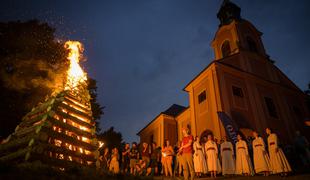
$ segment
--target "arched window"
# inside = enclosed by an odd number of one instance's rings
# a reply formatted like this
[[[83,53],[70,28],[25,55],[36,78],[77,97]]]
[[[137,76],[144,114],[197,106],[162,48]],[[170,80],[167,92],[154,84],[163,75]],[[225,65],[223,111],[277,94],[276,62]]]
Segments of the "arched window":
[[[221,49],[222,55],[223,58],[229,56],[231,52],[230,44],[229,41],[225,41],[222,45]]]
[[[250,37],[248,37],[246,38],[247,42],[249,51],[255,52],[259,52],[258,51],[255,41]]]

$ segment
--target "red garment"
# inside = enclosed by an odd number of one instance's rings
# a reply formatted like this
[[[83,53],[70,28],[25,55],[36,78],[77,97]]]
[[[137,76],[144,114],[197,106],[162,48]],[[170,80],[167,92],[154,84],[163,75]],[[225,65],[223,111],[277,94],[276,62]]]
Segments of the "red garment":
[[[189,144],[187,143],[191,140],[193,144],[193,137],[194,136],[190,135],[186,137],[183,137],[182,142],[183,147],[184,145]],[[183,148],[182,152],[185,153],[193,153],[193,149],[192,144],[191,146],[184,148]]]

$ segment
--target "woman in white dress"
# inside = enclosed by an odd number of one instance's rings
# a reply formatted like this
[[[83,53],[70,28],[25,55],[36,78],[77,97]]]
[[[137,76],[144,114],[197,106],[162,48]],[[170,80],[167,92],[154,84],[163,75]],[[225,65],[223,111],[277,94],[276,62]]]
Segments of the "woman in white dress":
[[[207,166],[204,153],[204,149],[200,142],[200,138],[197,136],[196,135],[195,141],[193,145],[194,151],[194,167],[196,175],[196,177],[200,177],[202,173],[205,174],[207,173]]]
[[[223,138],[223,143],[221,145],[220,149],[222,164],[222,173],[224,176],[227,175],[231,175],[235,173],[235,168],[234,151],[233,146],[231,142],[227,141],[227,139],[225,135]]]
[[[240,134],[238,134],[237,137],[238,141],[236,144],[236,174],[242,175],[246,175],[247,176],[254,173],[253,172],[253,171],[251,162],[248,151],[248,147],[246,141],[242,140],[242,138]]]
[[[270,130],[270,128],[266,128],[266,132],[268,136],[268,147],[271,165],[272,171],[272,173],[277,174],[281,174],[281,176],[286,176],[287,174],[288,173],[292,171],[290,165],[287,160],[282,150],[278,145],[278,140],[277,135]]]
[[[263,176],[268,176],[271,169],[270,160],[265,148],[265,144],[263,139],[260,137],[259,137],[257,132],[255,131],[253,131],[253,135],[255,139],[254,139],[252,143],[253,151],[253,156],[255,173],[262,173],[265,175]]]
[[[211,177],[216,177],[217,172],[220,172],[221,170],[221,168],[219,164],[218,155],[218,149],[217,145],[213,140],[212,135],[208,135],[208,140],[205,145],[206,154],[207,162],[207,166],[208,170],[211,174]]]

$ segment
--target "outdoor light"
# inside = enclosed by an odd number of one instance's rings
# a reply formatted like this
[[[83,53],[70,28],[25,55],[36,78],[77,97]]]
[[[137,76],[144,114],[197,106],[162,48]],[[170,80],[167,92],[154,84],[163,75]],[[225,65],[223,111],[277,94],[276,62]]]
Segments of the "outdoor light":
[[[165,156],[166,158],[167,154],[163,152],[162,154],[164,158]]]
[[[99,141],[99,150],[102,146],[103,148],[104,142],[100,141]]]

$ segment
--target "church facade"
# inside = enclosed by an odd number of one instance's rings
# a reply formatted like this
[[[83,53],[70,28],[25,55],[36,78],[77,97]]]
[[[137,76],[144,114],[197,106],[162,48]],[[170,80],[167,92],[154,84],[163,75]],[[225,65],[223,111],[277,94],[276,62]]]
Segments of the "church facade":
[[[306,95],[279,69],[274,64],[266,53],[261,37],[262,33],[256,29],[254,25],[240,16],[240,7],[229,1],[224,1],[217,15],[220,22],[219,27],[211,44],[215,55],[215,59],[189,83],[182,89],[189,94],[189,107],[171,117],[171,122],[174,121],[174,127],[169,126],[168,129],[175,133],[164,133],[159,137],[156,129],[160,129],[155,123],[158,121],[153,121],[139,132],[140,140],[144,142],[157,141],[161,146],[163,139],[176,139],[180,140],[182,137],[181,131],[182,127],[189,127],[193,136],[203,136],[211,132],[218,140],[227,135],[227,128],[219,116],[219,112],[225,113],[236,125],[239,132],[246,136],[251,136],[252,130],[255,130],[264,137],[266,127],[270,127],[276,132],[283,143],[288,143],[292,141],[297,130],[308,136],[307,131],[309,127],[305,125],[305,120],[309,118],[309,110],[306,105]],[[167,128],[164,123],[161,123],[163,129]],[[155,139],[149,138],[149,136],[156,137]]]

